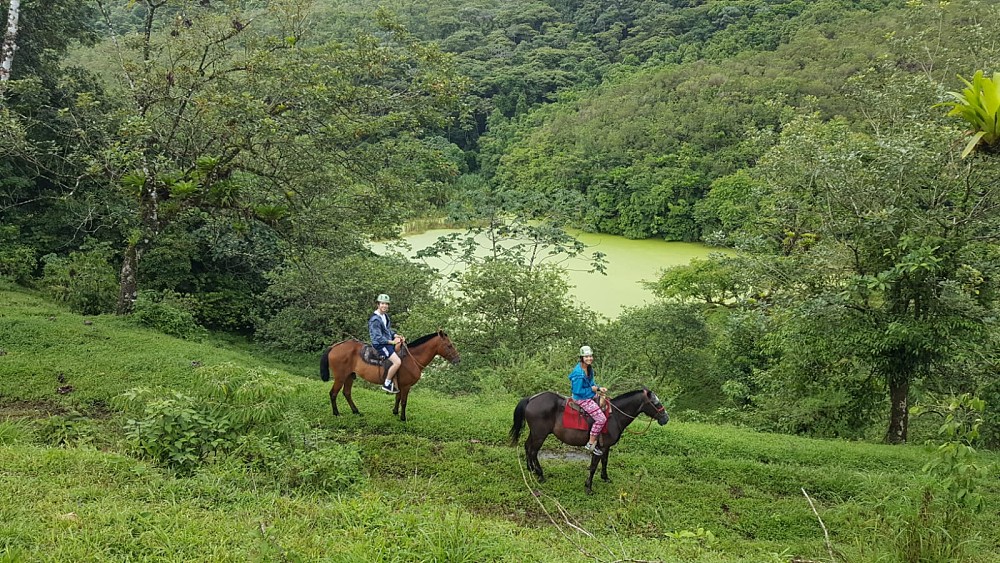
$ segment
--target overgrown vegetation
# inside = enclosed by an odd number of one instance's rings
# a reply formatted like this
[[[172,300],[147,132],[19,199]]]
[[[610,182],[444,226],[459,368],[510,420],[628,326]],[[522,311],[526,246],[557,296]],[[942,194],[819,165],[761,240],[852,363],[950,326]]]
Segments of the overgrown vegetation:
[[[270,368],[266,359],[143,331],[110,315],[93,318],[94,325],[28,293],[4,291],[0,295],[9,306],[0,311],[0,395],[0,453],[5,461],[0,480],[0,553],[9,559],[210,558],[230,561],[255,557],[328,560],[378,558],[519,561],[614,560],[759,561],[826,560],[828,549],[820,524],[800,489],[806,489],[829,533],[836,560],[997,560],[997,514],[973,509],[972,499],[987,507],[1000,501],[1000,489],[977,469],[996,464],[997,456],[972,450],[981,403],[960,397],[939,410],[943,431],[934,449],[806,439],[689,422],[675,416],[669,425],[625,436],[610,459],[611,484],[592,498],[583,493],[586,458],[554,442],[545,446],[546,483],[524,482],[519,449],[506,446],[511,412],[519,396],[491,386],[489,394],[452,397],[418,384],[412,396],[412,421],[393,421],[390,400],[379,391],[358,386],[355,396],[366,417],[330,417],[326,384]],[[55,386],[58,373],[74,390],[60,393]],[[526,389],[551,382],[521,380]],[[950,528],[925,527],[928,520]]]
[[[564,387],[580,343],[598,349],[600,382],[620,390],[649,384],[686,420],[831,439],[920,443],[935,433],[936,423],[910,412],[956,394],[954,409],[979,411],[972,425],[951,418],[929,475],[915,471],[924,453],[865,450],[901,463],[888,478],[842,447],[695,425],[649,437],[657,455],[621,448],[630,475],[614,513],[569,497],[594,515],[583,527],[635,538],[610,551],[616,559],[633,550],[668,559],[824,557],[812,517],[794,491],[808,489],[834,531],[829,558],[944,560],[989,550],[993,515],[976,512],[976,494],[989,495],[972,442],[994,449],[1000,439],[997,367],[1000,188],[995,142],[997,45],[989,31],[1000,16],[995,2],[847,1],[564,2],[559,0],[397,2],[391,11],[368,2],[100,1],[25,2],[11,80],[0,87],[0,285],[14,312],[0,329],[0,364],[10,375],[1,386],[0,405],[42,405],[0,427],[0,437],[28,466],[70,448],[115,477],[146,471],[195,499],[215,482],[239,492],[264,480],[272,505],[315,506],[310,495],[341,490],[359,494],[377,530],[407,529],[422,539],[398,544],[360,538],[343,552],[304,538],[291,549],[261,521],[245,557],[288,559],[372,549],[388,558],[506,558],[554,542],[569,553],[594,553],[547,529],[558,508],[528,503],[505,509],[514,474],[488,436],[503,434],[503,399]],[[396,326],[410,337],[446,328],[464,355],[459,369],[431,367],[420,387],[436,408],[403,439],[387,420],[342,427],[327,420],[321,390],[241,355],[209,344],[220,338],[291,360],[299,376],[315,368],[305,357],[340,339],[362,338],[374,294],[391,293]],[[567,268],[607,271],[605,259],[566,233],[569,226],[630,237],[709,242],[733,251],[671,270],[651,284],[658,301],[605,320],[571,297]],[[393,239],[407,219],[430,216],[470,228],[416,255],[372,252],[369,241]],[[831,480],[785,449],[792,443],[858,460],[824,466]],[[36,525],[16,524],[0,545],[39,554]],[[657,480],[649,503],[635,500],[653,478],[688,473],[692,489]],[[135,553],[95,552],[71,543],[66,558],[137,558]],[[449,277],[412,260],[448,256],[458,267]],[[415,513],[386,516],[421,485]],[[324,503],[322,518],[340,517],[353,500]],[[493,525],[470,550],[458,541]],[[143,493],[130,492],[121,502],[141,506]],[[720,474],[737,484],[725,489],[711,478]],[[29,290],[65,306],[53,309]],[[747,438],[768,454],[739,446]],[[510,532],[528,539],[508,546]]]

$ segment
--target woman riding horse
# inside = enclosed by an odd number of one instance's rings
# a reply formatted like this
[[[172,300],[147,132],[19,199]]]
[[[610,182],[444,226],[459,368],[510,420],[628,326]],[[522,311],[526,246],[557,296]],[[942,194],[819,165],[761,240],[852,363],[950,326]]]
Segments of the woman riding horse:
[[[550,391],[522,399],[515,408],[510,436],[512,445],[517,445],[523,425],[527,422],[529,433],[524,446],[528,468],[537,475],[539,483],[545,480],[538,458],[538,451],[549,434],[553,434],[564,443],[581,447],[588,441],[589,431],[566,428],[563,424],[563,414],[567,398]],[[591,495],[593,477],[599,461],[602,467],[601,478],[605,481],[610,481],[607,472],[607,462],[612,447],[617,443],[626,427],[641,414],[645,414],[662,425],[668,423],[669,417],[656,395],[646,387],[611,399],[611,412],[607,424],[608,433],[603,436],[603,451],[601,456],[592,455],[588,478],[585,484],[586,492]]]

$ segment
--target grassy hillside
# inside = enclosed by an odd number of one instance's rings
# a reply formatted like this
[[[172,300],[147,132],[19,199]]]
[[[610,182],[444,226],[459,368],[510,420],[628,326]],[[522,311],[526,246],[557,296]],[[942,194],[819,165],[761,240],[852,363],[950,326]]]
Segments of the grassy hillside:
[[[914,514],[926,478],[920,470],[930,455],[925,448],[821,441],[677,421],[625,436],[610,458],[611,484],[597,480],[593,497],[583,494],[586,460],[576,449],[547,442],[542,461],[548,480],[540,485],[522,471],[522,449],[506,445],[515,396],[444,397],[418,385],[411,395],[406,424],[391,416],[391,398],[361,383],[354,397],[364,416],[330,416],[327,385],[311,373],[291,373],[262,356],[176,339],[132,327],[127,320],[103,316],[84,319],[25,292],[0,290],[0,561],[42,560],[491,561],[657,560],[670,561],[831,561],[822,526],[801,489],[807,491],[827,530],[836,561],[897,561],[919,539],[931,545],[940,508],[930,502],[921,521]],[[226,415],[235,418],[268,412],[275,403],[267,389],[286,391],[276,423],[257,424],[187,472],[173,469],[138,447],[128,431],[141,414],[116,397],[140,385],[165,398],[172,391],[194,396],[214,377],[228,378],[230,393],[238,396],[243,373],[262,393]],[[968,519],[965,558],[970,561],[1000,561],[1000,519],[990,507],[1000,506],[1000,488],[994,478],[983,491],[988,509]],[[426,377],[449,377],[442,361]],[[996,455],[980,454],[979,463],[996,463]]]

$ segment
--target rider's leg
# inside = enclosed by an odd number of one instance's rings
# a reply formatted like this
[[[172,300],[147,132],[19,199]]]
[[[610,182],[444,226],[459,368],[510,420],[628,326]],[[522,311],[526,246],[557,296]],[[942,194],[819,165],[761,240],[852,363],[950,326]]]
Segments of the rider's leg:
[[[395,375],[401,365],[401,360],[397,354],[393,353],[388,359],[391,361],[391,365],[388,370],[386,376],[385,385],[391,385]]]
[[[591,429],[590,438],[586,448],[591,451],[596,447],[597,439],[604,427],[607,421],[606,417],[597,404],[592,398],[580,401],[576,401],[580,406],[595,421]]]

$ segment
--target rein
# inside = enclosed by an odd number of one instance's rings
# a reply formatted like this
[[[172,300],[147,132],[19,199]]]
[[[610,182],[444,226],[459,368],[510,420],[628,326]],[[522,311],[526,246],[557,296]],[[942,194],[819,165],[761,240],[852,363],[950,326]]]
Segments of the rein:
[[[407,357],[411,359],[414,364],[418,367],[418,371],[422,372],[426,367],[426,365],[421,365],[413,356],[409,349],[408,345],[404,342],[401,346],[406,349],[407,353]]]
[[[641,431],[634,431],[629,429],[628,427],[624,428],[624,431],[635,435],[642,435],[648,432],[654,419],[651,416],[647,425],[647,428]],[[627,417],[631,420],[635,420],[638,416],[638,412],[635,416],[630,415],[622,410],[609,399],[608,402],[612,407],[615,410]]]

